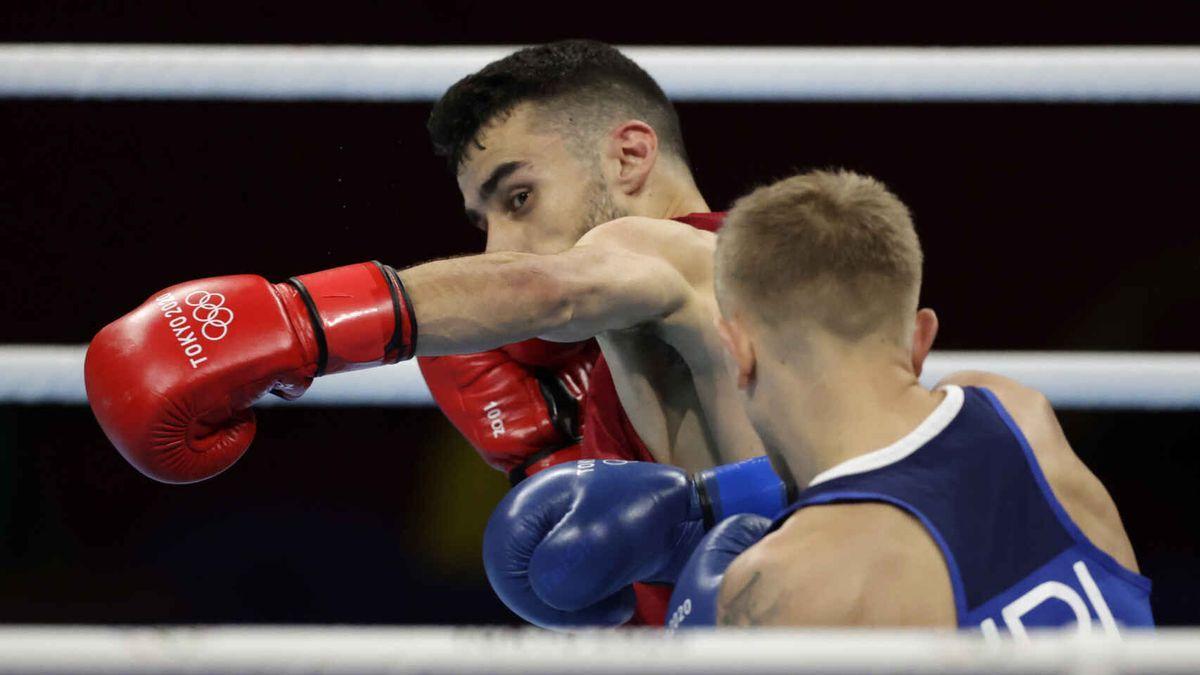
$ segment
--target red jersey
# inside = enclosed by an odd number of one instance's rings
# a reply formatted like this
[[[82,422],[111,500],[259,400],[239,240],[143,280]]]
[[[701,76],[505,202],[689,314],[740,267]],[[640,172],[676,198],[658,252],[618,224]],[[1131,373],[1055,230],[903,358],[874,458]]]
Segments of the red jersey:
[[[582,440],[580,446],[582,458],[615,457],[638,461],[656,461],[637,433],[619,401],[609,366],[601,352],[590,374],[586,406],[582,413]],[[716,232],[722,224],[726,214],[722,212],[712,213],[694,213],[673,219],[706,231]]]

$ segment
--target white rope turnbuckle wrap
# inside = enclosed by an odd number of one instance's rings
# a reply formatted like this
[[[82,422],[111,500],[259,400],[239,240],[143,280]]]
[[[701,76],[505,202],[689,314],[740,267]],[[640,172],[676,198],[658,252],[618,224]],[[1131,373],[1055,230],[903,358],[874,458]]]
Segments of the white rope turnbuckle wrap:
[[[683,101],[870,101],[1200,102],[1200,47],[900,48],[692,47],[630,47],[622,50],[654,76],[672,99]],[[0,97],[136,98],[175,99],[427,101],[438,98],[453,82],[517,48],[513,46],[350,47],[300,46],[0,44]]]

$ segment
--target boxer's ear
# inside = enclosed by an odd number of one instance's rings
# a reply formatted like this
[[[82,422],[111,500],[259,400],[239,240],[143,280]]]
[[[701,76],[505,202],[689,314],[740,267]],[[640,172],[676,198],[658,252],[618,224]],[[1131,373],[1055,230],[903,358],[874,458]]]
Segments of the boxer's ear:
[[[650,125],[640,120],[629,120],[616,127],[609,136],[607,152],[608,157],[615,161],[610,164],[615,172],[611,177],[613,185],[626,194],[636,194],[644,187],[658,158],[658,141],[656,133]]]
[[[753,345],[745,328],[736,318],[728,320],[718,315],[714,320],[718,334],[725,349],[731,357],[736,369],[737,385],[739,389],[746,390],[752,385],[755,375],[756,357]]]
[[[912,364],[915,374],[919,378],[922,372],[924,362],[931,349],[937,333],[939,325],[937,316],[933,310],[928,308],[922,308],[917,312],[913,337],[911,354]]]

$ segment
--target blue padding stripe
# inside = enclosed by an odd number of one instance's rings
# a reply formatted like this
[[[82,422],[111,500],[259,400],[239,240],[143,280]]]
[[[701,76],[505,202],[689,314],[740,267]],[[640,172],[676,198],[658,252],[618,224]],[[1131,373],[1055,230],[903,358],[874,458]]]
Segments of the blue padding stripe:
[[[703,482],[711,503],[715,522],[719,522],[731,515],[750,513],[772,518],[786,506],[786,486],[773,469],[768,457],[764,455],[752,459],[713,468],[700,473],[699,480]]]

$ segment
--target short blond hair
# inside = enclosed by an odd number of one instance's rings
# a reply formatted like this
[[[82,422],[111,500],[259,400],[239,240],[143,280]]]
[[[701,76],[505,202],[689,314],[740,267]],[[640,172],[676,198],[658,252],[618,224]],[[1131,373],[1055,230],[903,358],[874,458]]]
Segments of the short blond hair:
[[[728,312],[732,302],[746,309],[771,326],[793,319],[816,322],[833,334],[852,341],[883,330],[905,341],[918,302],[923,256],[908,208],[875,178],[844,170],[806,172],[757,189],[736,202],[719,234],[716,256],[717,292],[723,311]]]

